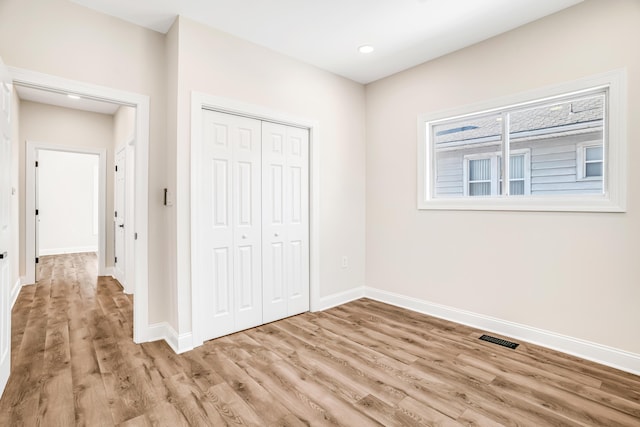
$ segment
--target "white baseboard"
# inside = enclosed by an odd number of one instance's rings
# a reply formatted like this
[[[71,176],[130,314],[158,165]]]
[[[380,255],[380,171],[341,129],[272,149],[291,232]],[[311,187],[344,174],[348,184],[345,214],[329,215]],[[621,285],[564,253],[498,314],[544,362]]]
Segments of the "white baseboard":
[[[57,255],[64,254],[82,253],[91,252],[98,252],[98,246],[87,246],[85,247],[77,247],[55,248],[49,248],[47,249],[39,248],[39,256]]]
[[[320,298],[318,304],[312,308],[312,311],[321,311],[356,300],[364,297],[365,293],[365,287],[363,286],[345,291]]]
[[[30,285],[31,285],[35,284],[35,278],[33,277],[25,276],[21,276],[20,279],[21,286]]]
[[[146,336],[148,342],[164,339],[168,336],[168,329],[172,329],[170,325],[166,322],[161,322],[149,325],[147,332],[147,338]]]
[[[148,331],[148,341],[164,340],[172,349],[176,354],[180,354],[189,351],[193,349],[193,338],[191,332],[178,335],[174,328],[166,322],[161,322],[149,326]]]
[[[389,304],[487,331],[514,338],[562,352],[638,375],[640,375],[640,355],[622,350],[532,327],[438,304],[377,289],[366,287],[364,291],[365,297]]]
[[[11,293],[10,298],[11,303],[10,307],[13,308],[19,294],[20,290],[22,286],[22,278],[19,277],[16,282],[11,289]]]

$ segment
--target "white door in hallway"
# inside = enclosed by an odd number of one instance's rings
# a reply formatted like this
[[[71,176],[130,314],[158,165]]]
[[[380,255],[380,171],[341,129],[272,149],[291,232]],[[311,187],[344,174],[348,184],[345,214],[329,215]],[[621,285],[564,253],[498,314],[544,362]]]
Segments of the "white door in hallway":
[[[115,241],[114,248],[114,276],[126,290],[127,288],[126,279],[125,226],[126,213],[125,209],[126,197],[126,147],[122,147],[116,154],[115,159],[115,169],[114,174],[115,178],[114,195],[114,237]]]
[[[309,130],[267,122],[262,122],[262,185],[263,303],[263,322],[266,323],[304,312],[309,311]]]
[[[200,246],[198,263],[200,270],[200,277],[204,278],[202,300],[204,317],[203,332],[204,339],[209,339],[262,324],[261,255],[261,211],[260,202],[261,134],[260,121],[242,117],[205,110],[203,114],[203,130],[201,190],[197,197],[202,197],[199,228],[201,232],[199,238]]]
[[[11,242],[10,204],[11,200],[11,110],[12,82],[9,72],[0,59],[0,200],[0,396],[4,390],[10,373],[11,350],[10,352],[11,339],[10,335],[11,329],[11,309],[10,302],[11,270],[9,256],[18,256],[18,254],[9,253]]]

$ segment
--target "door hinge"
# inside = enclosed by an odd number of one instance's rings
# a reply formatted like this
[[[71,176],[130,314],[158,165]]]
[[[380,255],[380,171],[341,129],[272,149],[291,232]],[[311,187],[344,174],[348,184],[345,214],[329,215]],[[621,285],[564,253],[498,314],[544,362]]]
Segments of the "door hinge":
[[[134,234],[134,240],[137,240],[138,238],[138,234],[136,231]]]
[[[37,256],[35,259],[35,263],[38,264],[39,263],[39,259]]]
[[[39,164],[38,161],[35,161],[35,167],[38,167]]]
[[[117,263],[117,259],[118,261],[117,257],[114,257],[114,262]]]
[[[119,217],[118,216],[118,212],[116,210],[114,213],[115,218]]]
[[[35,213],[36,216],[39,215],[39,209],[37,209],[36,208]]]
[[[116,173],[118,171],[118,167],[116,164],[115,169]]]

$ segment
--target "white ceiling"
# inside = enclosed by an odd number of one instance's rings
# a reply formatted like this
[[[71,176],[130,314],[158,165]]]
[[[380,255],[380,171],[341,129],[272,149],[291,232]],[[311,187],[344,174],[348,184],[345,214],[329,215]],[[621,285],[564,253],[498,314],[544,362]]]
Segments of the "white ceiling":
[[[87,98],[73,99],[69,98],[67,94],[40,89],[22,86],[16,84],[15,87],[19,97],[22,100],[35,102],[63,107],[111,115],[114,114],[121,105]]]
[[[76,3],[163,33],[167,32],[177,15],[181,15],[361,83],[368,83],[505,32],[581,2],[583,0],[133,0],[71,0]],[[375,47],[375,51],[367,55],[360,54],[356,49],[365,43]]]

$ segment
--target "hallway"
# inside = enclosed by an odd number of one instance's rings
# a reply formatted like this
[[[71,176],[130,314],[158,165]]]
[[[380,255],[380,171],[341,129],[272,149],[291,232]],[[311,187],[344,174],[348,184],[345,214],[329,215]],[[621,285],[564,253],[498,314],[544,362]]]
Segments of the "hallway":
[[[13,310],[12,323],[12,373],[0,406],[0,425],[35,425],[38,421],[43,425],[112,425],[108,401],[122,394],[114,389],[107,390],[101,374],[106,368],[127,359],[127,365],[133,366],[137,359],[128,357],[139,351],[132,341],[132,300],[122,293],[120,285],[109,277],[97,277],[97,261],[95,252],[41,257],[38,267],[38,284],[23,287]]]

